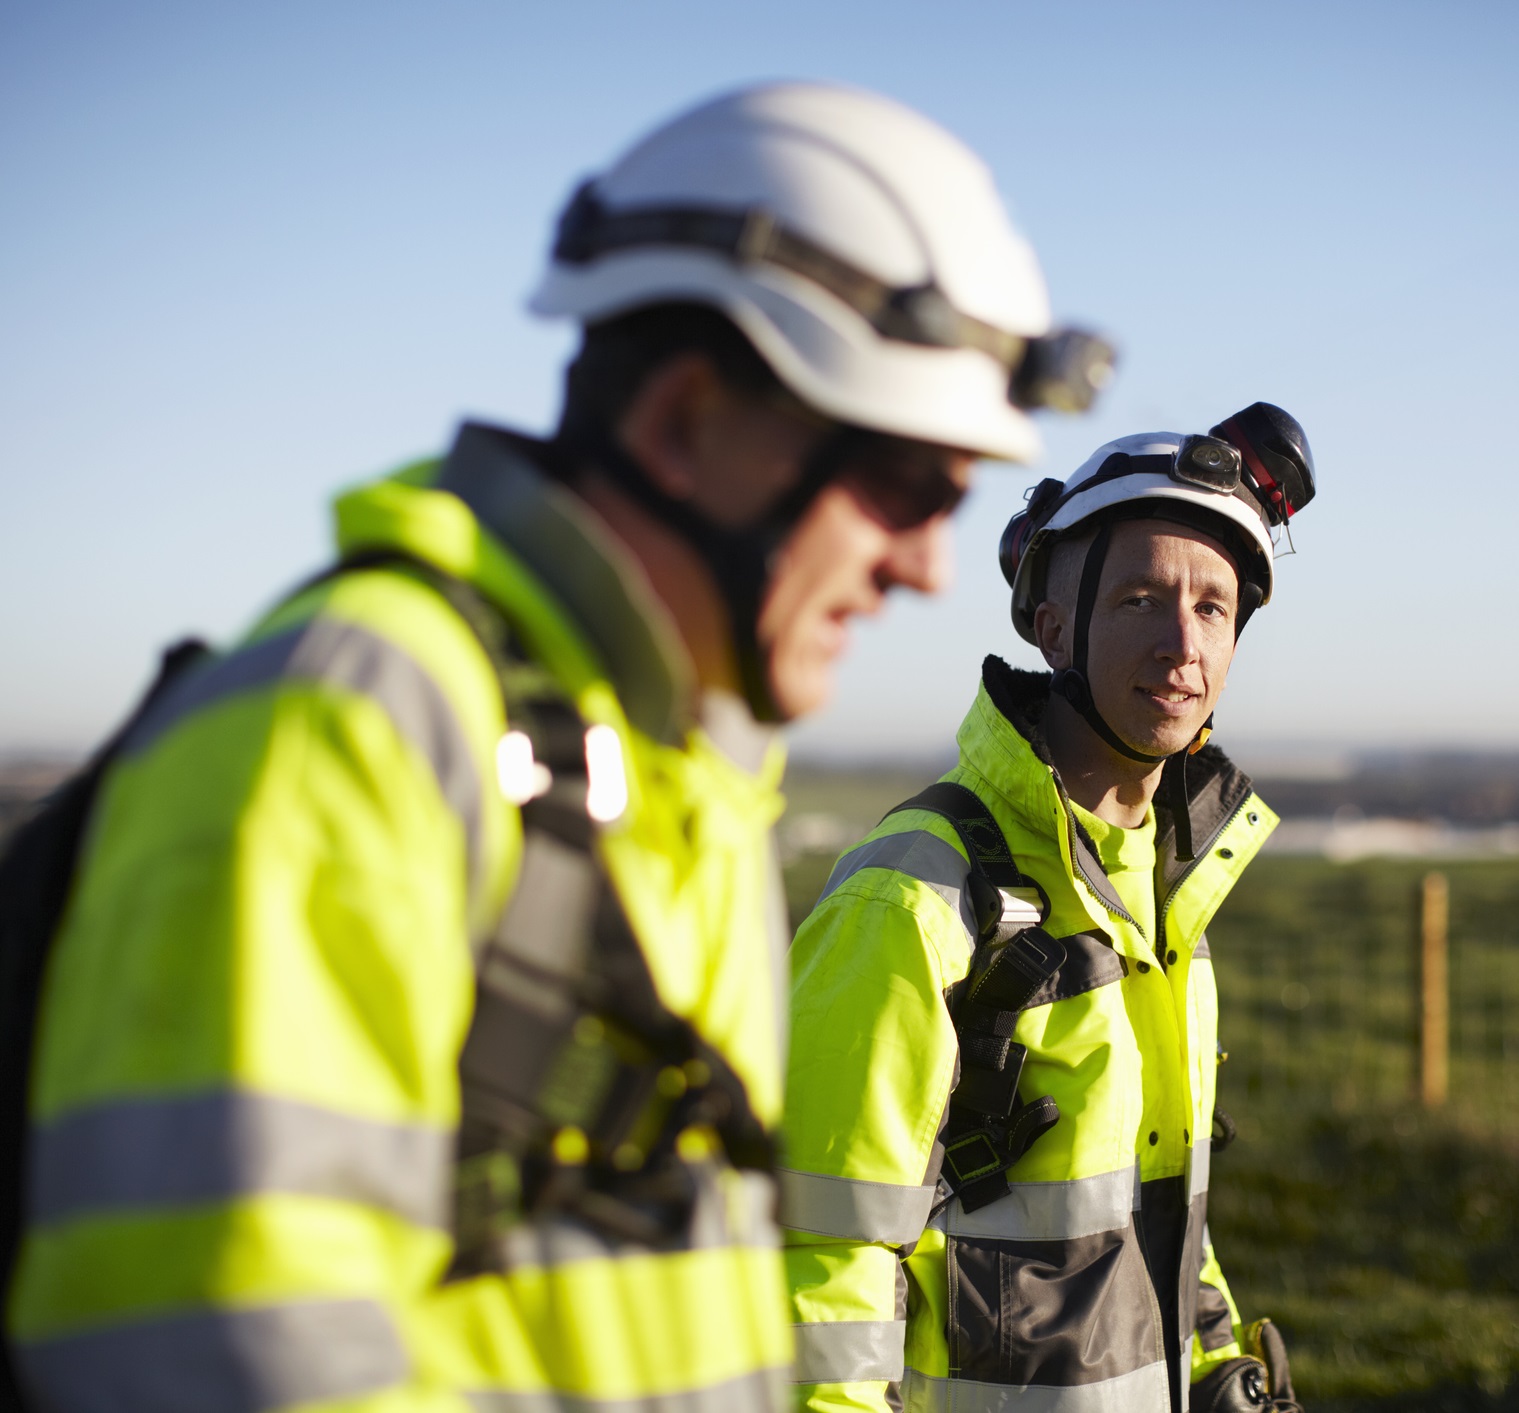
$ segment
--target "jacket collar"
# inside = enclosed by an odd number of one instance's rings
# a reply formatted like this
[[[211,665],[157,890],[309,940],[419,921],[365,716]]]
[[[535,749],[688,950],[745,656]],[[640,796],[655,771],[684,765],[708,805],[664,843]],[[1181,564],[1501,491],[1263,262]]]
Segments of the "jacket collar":
[[[1000,658],[990,654],[983,663],[983,693],[1008,730],[991,729],[1004,752],[1021,753],[1030,758],[1016,775],[1019,784],[1010,795],[1011,802],[1027,816],[1034,817],[1039,806],[1029,793],[1031,787],[1044,794],[1046,770],[1053,779],[1064,810],[1065,792],[1049,754],[1041,723],[1049,700],[1050,674],[1014,669]],[[1187,762],[1187,791],[1196,851],[1199,856],[1250,795],[1252,782],[1218,747],[1209,744]],[[1156,848],[1162,898],[1168,894],[1192,867],[1176,858],[1174,817],[1169,802],[1157,795],[1154,804],[1156,819]],[[1118,903],[1097,861],[1095,845],[1073,816],[1077,866],[1108,902]],[[969,757],[984,746],[962,727],[961,745]],[[1044,770],[1029,770],[1036,760]],[[998,772],[992,779],[1006,778],[1006,772]]]
[[[542,443],[501,428],[466,421],[433,484],[463,500],[479,520],[547,589],[574,621],[600,659],[632,725],[655,740],[675,745],[691,723],[694,699],[692,666],[667,612],[654,595],[638,565],[576,496],[543,472],[549,453]]]

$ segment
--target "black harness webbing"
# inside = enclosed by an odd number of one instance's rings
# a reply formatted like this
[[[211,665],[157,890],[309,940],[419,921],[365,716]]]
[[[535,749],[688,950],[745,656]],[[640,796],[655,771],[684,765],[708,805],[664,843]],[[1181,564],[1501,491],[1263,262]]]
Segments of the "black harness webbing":
[[[722,592],[737,661],[743,696],[760,721],[777,721],[785,719],[771,692],[767,654],[758,639],[758,623],[776,553],[816,498],[834,478],[861,437],[867,434],[842,424],[824,437],[805,460],[799,479],[749,525],[726,528],[691,504],[658,488],[638,460],[614,436],[602,430],[562,433],[555,450],[566,457],[585,456],[622,490],[684,539],[703,561]]]
[[[959,1048],[960,1072],[951,1097],[943,1138],[944,1155],[941,1179],[949,1190],[934,1211],[958,1196],[966,1213],[988,1205],[1008,1193],[1007,1172],[1060,1117],[1057,1103],[1047,1094],[1025,1104],[1017,1091],[1028,1051],[1012,1039],[1019,1013],[1053,980],[1066,959],[1066,946],[1039,927],[1004,919],[1003,890],[1036,893],[1042,917],[1048,917],[1049,901],[1043,890],[1017,868],[999,825],[984,802],[969,788],[941,780],[887,813],[921,809],[945,819],[956,831],[971,864],[966,884],[977,926],[976,949],[968,976],[952,993],[949,1002]]]
[[[684,1230],[697,1194],[694,1168],[676,1150],[681,1134],[696,1127],[713,1132],[733,1167],[769,1172],[775,1167],[775,1140],[751,1109],[743,1082],[722,1055],[660,1001],[647,959],[597,851],[598,826],[588,814],[587,723],[555,679],[525,656],[503,614],[471,585],[405,553],[382,550],[355,555],[304,586],[351,569],[390,567],[414,573],[446,598],[478,638],[500,682],[508,728],[526,734],[547,788],[521,805],[524,862],[510,900],[494,931],[476,943],[476,1009],[460,1059],[462,1110],[457,1152],[452,1279],[501,1266],[500,1236],[527,1216],[552,1211],[574,1216],[615,1239],[649,1243],[675,1238]]]

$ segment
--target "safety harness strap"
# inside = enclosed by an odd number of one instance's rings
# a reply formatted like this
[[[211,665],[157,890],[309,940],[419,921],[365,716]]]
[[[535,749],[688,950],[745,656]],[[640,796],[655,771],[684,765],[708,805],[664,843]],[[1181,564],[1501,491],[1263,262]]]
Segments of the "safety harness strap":
[[[1039,927],[1006,913],[1003,890],[1038,890],[1041,917],[1048,916],[1049,902],[1042,889],[1018,869],[999,824],[981,797],[962,785],[941,780],[888,813],[921,808],[950,822],[965,848],[971,866],[967,882],[978,926],[977,946],[968,977],[952,994],[950,1003],[959,1049],[960,1073],[950,1099],[941,1176],[949,1190],[935,1211],[957,1196],[968,1213],[1003,1197],[1008,1189],[1007,1171],[1059,1119],[1059,1107],[1049,1094],[1024,1104],[1018,1092],[1027,1049],[1012,1040],[1018,1014],[1050,983],[1066,960],[1066,946]]]
[[[404,552],[382,549],[353,554],[302,587],[354,569],[392,567],[414,573],[440,593],[473,631],[496,673],[510,729],[527,735],[541,786],[522,806],[523,863],[512,897],[492,932],[476,941],[476,1009],[460,1059],[462,1114],[457,1149],[454,1278],[500,1267],[499,1236],[529,1214],[553,1210],[577,1217],[614,1238],[648,1243],[666,1239],[684,1229],[696,1198],[695,1175],[676,1150],[680,1135],[693,1127],[713,1131],[732,1166],[769,1172],[776,1165],[773,1139],[751,1108],[743,1082],[719,1052],[662,1003],[640,943],[597,851],[598,827],[588,812],[587,724],[558,682],[525,655],[504,615],[474,586]]]
[[[639,504],[674,530],[699,555],[719,586],[727,611],[744,698],[761,721],[777,721],[782,715],[771,694],[767,657],[758,640],[758,621],[775,554],[819,494],[834,478],[863,433],[852,426],[840,425],[818,443],[804,463],[798,481],[750,525],[731,527],[718,524],[688,501],[670,495],[655,484],[641,464],[608,431],[597,429],[562,434],[556,452],[570,459],[585,458]]]

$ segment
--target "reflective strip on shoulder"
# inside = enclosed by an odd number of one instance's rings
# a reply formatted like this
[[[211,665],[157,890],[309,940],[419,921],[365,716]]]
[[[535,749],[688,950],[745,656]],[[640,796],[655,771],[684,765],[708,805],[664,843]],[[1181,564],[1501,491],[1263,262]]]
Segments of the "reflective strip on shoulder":
[[[793,1326],[796,1343],[795,1383],[838,1383],[900,1380],[903,1374],[906,1320],[888,1321],[847,1321],[806,1323]]]
[[[855,874],[867,868],[889,869],[902,873],[922,883],[942,898],[959,918],[965,930],[968,944],[976,935],[976,922],[970,899],[964,887],[971,868],[968,861],[954,846],[928,831],[909,830],[865,842],[838,860],[819,898],[819,904]]]
[[[968,1215],[956,1198],[934,1217],[933,1225],[951,1235],[1007,1240],[1042,1241],[1066,1240],[1126,1229],[1139,1205],[1138,1167],[1133,1166],[1108,1173],[1068,1181],[1010,1183],[1008,1194]]]
[[[419,1225],[446,1228],[449,1219],[454,1137],[450,1130],[414,1125],[382,1123],[276,1096],[230,1091],[169,1098],[132,1099],[71,1113],[36,1130],[30,1145],[31,1220],[40,1223],[58,1222],[98,1213],[223,1201],[266,1192],[330,1197],[389,1210]]]
[[[1171,1403],[1168,1376],[1164,1363],[1158,1363],[1097,1383],[1061,1387],[1033,1385],[1003,1385],[972,1380],[939,1378],[910,1369],[905,1372],[902,1389],[904,1413],[950,1413],[951,1409],[974,1408],[979,1413],[1170,1413]]]
[[[792,1404],[786,1370],[760,1370],[699,1389],[621,1397],[600,1397],[549,1390],[521,1391],[499,1389],[471,1391],[464,1396],[477,1413],[778,1413]]]
[[[681,1235],[660,1247],[664,1251],[749,1247],[775,1248],[780,1237],[773,1217],[774,1191],[773,1181],[763,1173],[737,1173],[708,1164],[689,1167],[696,1186],[695,1205]],[[611,1238],[579,1220],[544,1217],[514,1225],[493,1240],[492,1250],[503,1269],[548,1268],[647,1253],[647,1245]]]
[[[429,762],[443,797],[464,826],[473,873],[481,867],[483,794],[480,775],[463,727],[444,693],[431,676],[402,647],[364,626],[320,615],[305,624],[245,646],[180,680],[141,720],[126,739],[124,754],[143,752],[188,715],[238,693],[259,689],[277,681],[302,681],[337,686],[369,698],[388,715],[401,736]]]
[[[393,1386],[408,1378],[409,1362],[391,1318],[377,1303],[362,1300],[306,1301],[257,1308],[177,1314],[19,1345],[17,1354],[29,1385],[36,1389],[42,1406],[78,1413],[257,1413],[289,1406],[354,1398]]]
[[[932,1207],[935,1187],[907,1186],[821,1175],[782,1168],[778,1170],[781,1198],[781,1218],[783,1226],[818,1235],[894,1245],[910,1244],[920,1238]]]

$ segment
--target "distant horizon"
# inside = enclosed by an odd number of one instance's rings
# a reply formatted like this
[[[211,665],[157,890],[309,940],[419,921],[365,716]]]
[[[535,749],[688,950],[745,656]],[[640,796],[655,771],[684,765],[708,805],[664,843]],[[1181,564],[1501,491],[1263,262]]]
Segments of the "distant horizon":
[[[565,198],[653,124],[717,90],[788,76],[867,86],[919,108],[980,151],[1045,268],[1056,318],[1108,331],[1120,345],[1119,377],[1088,418],[1040,417],[1046,453],[1039,465],[983,468],[954,525],[958,579],[942,600],[902,599],[853,630],[834,705],[794,733],[798,759],[937,760],[951,744],[988,650],[1030,667],[1039,657],[1012,632],[996,544],[1034,481],[1068,474],[1107,439],[1144,430],[1200,431],[1262,397],[1286,407],[1308,431],[1320,474],[1320,494],[1296,519],[1271,604],[1252,619],[1218,714],[1222,741],[1324,742],[1329,749],[1519,749],[1519,653],[1501,646],[1519,498],[1494,422],[1512,399],[1519,306],[1519,183],[1503,178],[1519,145],[1519,5],[1372,0],[1014,6],[946,0],[929,15],[898,0],[783,1],[721,15],[690,0],[619,6],[363,5],[187,6],[179,0],[0,9],[0,308],[0,739],[12,749],[79,754],[105,735],[146,685],[160,646],[192,631],[232,643],[280,592],[331,561],[329,503],[339,488],[443,448],[466,415],[538,432],[554,425],[573,329],[526,313]]]
[[[1226,736],[1221,732],[1214,738],[1230,757],[1253,773],[1277,779],[1308,781],[1342,779],[1358,768],[1393,761],[1503,762],[1519,767],[1519,747],[1511,743],[1374,742],[1357,743],[1326,738],[1299,740]],[[909,771],[931,769],[942,772],[953,764],[958,755],[951,738],[946,749],[911,748],[850,750],[811,743],[788,750],[788,764],[823,770],[867,771],[873,768]],[[52,744],[0,744],[0,771],[31,766],[65,766],[84,761],[102,742],[74,745]]]

